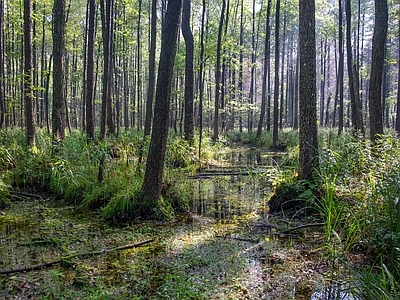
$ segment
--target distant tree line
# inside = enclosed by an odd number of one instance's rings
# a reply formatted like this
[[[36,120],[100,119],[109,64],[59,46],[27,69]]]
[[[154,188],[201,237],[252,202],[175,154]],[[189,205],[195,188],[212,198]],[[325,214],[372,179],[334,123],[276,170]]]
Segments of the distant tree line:
[[[0,128],[26,127],[28,143],[34,142],[35,127],[41,127],[52,133],[54,140],[63,140],[65,130],[84,129],[90,139],[104,139],[107,133],[116,135],[129,128],[142,129],[148,136],[152,125],[158,64],[161,44],[161,31],[165,23],[167,0],[129,0],[123,1],[101,0],[53,0],[34,1],[0,0]],[[299,84],[300,80],[299,21],[299,3],[295,0],[270,0],[266,1],[220,0],[213,2],[188,0],[183,3],[183,11],[177,54],[174,64],[168,121],[168,127],[191,140],[195,129],[207,129],[217,141],[219,135],[231,130],[254,131],[260,138],[262,130],[273,131],[275,147],[279,141],[278,134],[280,128],[299,128]],[[316,121],[318,125],[337,128],[339,134],[346,128],[351,128],[355,134],[364,135],[365,129],[371,127],[372,138],[386,127],[400,129],[399,104],[399,6],[393,0],[331,0],[315,2],[317,108]]]

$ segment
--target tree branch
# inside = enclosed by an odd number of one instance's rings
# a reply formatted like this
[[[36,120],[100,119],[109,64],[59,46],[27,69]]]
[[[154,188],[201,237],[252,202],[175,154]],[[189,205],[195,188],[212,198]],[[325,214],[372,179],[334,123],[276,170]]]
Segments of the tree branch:
[[[116,251],[124,250],[138,247],[149,243],[154,241],[153,239],[149,239],[144,241],[136,243],[126,245],[115,248],[109,249],[105,249],[98,251],[94,251],[75,254],[67,256],[61,257],[61,259],[56,260],[35,265],[6,270],[0,270],[0,274],[11,274],[23,272],[28,271],[32,271],[37,270],[55,265],[72,258],[90,257],[94,256],[108,253]]]

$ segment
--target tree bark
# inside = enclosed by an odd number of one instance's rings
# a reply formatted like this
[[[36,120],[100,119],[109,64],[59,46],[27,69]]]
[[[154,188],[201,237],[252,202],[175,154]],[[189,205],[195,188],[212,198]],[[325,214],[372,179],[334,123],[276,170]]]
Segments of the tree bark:
[[[184,120],[184,135],[185,139],[189,141],[193,140],[194,136],[194,122],[193,118],[194,110],[194,41],[190,26],[191,6],[190,0],[183,0],[182,25],[182,33],[185,40],[186,47],[185,66],[185,88],[184,95],[185,103],[184,107],[185,111]]]
[[[66,113],[66,108],[65,104],[66,100],[65,61],[65,0],[55,0],[53,10],[53,84],[53,98],[52,121],[52,126],[53,140],[56,141],[63,140],[65,137]]]
[[[270,18],[271,4],[271,0],[268,0],[267,4],[266,23],[266,33],[264,45],[264,69],[263,74],[262,89],[261,110],[258,125],[256,138],[259,139],[261,138],[262,129],[264,120],[267,99],[266,98],[270,96],[269,93],[267,97],[267,77],[269,76],[270,62]]]
[[[32,0],[24,0],[24,97],[25,103],[26,125],[26,140],[28,146],[35,146],[35,108],[34,101],[33,78],[33,57],[32,34]]]
[[[222,34],[226,1],[222,0],[222,5],[219,24],[218,32],[217,49],[216,57],[215,78],[215,87],[214,110],[214,129],[213,142],[217,141],[219,137],[219,116],[220,96],[221,62]]]
[[[273,125],[273,143],[272,147],[275,148],[277,147],[278,138],[279,112],[279,59],[280,55],[279,51],[280,43],[279,38],[280,16],[280,0],[277,0],[276,6],[275,29],[275,73],[274,96],[274,102]]]
[[[4,1],[0,0],[0,128],[6,127],[5,126],[6,104],[4,89],[4,57],[3,53],[4,51],[3,33],[4,27]]]
[[[146,136],[150,135],[153,113],[153,102],[155,86],[155,62],[156,52],[157,18],[157,0],[152,0],[151,17],[150,49],[149,50],[149,73],[148,88],[146,104],[145,120],[144,129],[144,135]]]
[[[339,118],[338,123],[338,132],[339,136],[343,131],[344,123],[344,66],[344,61],[343,38],[343,19],[342,4],[342,0],[339,0],[339,56],[339,63],[337,80],[338,80],[337,90],[339,98],[338,101],[339,102],[338,109],[338,114]],[[336,109],[336,104],[335,107]]]
[[[397,91],[397,95],[396,112],[396,116],[395,129],[398,135],[400,135],[400,44],[399,42],[398,49],[398,62],[397,60],[398,68],[398,72]],[[398,24],[398,36],[400,42],[400,19],[399,17]]]
[[[387,0],[375,0],[375,20],[372,47],[372,55],[369,90],[369,102],[370,124],[370,139],[374,145],[380,134],[383,134],[383,122],[381,102],[382,78],[384,63],[385,48],[388,26],[388,13]]]
[[[300,105],[300,119],[299,142],[299,179],[304,180],[312,180],[315,173],[318,168],[318,148],[317,125],[316,88],[316,62],[315,27],[315,0],[300,0],[299,5],[299,26],[300,60],[300,85],[299,89]]]
[[[86,112],[85,114],[86,118],[86,129],[87,135],[89,139],[94,140],[94,124],[94,85],[94,54],[95,32],[95,22],[96,0],[88,0],[89,7],[88,22],[87,52],[86,80],[86,91],[85,96],[86,106],[85,104]]]
[[[156,91],[155,110],[153,127],[143,184],[141,189],[142,193],[143,201],[142,205],[143,209],[142,213],[150,213],[147,208],[151,209],[155,207],[161,195],[162,185],[162,177],[168,133],[169,102],[173,75],[173,69],[177,46],[178,29],[179,27],[182,4],[182,0],[169,0],[162,31],[161,51],[159,65]]]
[[[352,53],[351,32],[351,0],[346,0],[346,5],[345,9],[346,15],[346,41],[347,63],[347,68],[349,79],[350,102],[351,104],[351,114],[352,128],[353,134],[357,134],[360,128],[359,124],[355,93],[355,88],[353,68],[353,63],[354,65]]]

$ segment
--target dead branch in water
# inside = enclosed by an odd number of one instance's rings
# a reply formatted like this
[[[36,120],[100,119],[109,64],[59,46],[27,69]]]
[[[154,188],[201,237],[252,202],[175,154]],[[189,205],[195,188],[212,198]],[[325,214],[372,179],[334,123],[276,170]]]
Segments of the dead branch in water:
[[[17,268],[13,269],[5,270],[0,270],[0,274],[11,274],[23,272],[28,271],[32,271],[37,270],[55,265],[63,262],[73,258],[92,257],[97,255],[106,254],[112,252],[129,249],[134,248],[153,242],[153,239],[149,239],[144,241],[126,245],[115,248],[110,249],[106,249],[95,251],[80,253],[62,257],[60,259],[31,266]]]

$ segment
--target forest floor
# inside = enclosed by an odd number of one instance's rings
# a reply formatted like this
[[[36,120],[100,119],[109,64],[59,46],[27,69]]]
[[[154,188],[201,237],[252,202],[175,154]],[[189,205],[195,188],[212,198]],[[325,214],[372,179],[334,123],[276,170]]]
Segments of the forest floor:
[[[275,234],[287,227],[288,221],[280,216],[269,216],[257,209],[245,215],[229,220],[218,220],[194,214],[185,215],[168,222],[147,221],[115,225],[103,220],[97,210],[89,214],[81,212],[73,206],[48,198],[41,198],[15,202],[8,208],[0,212],[0,270],[34,265],[68,256],[62,263],[38,270],[4,275],[0,275],[0,299],[315,299],[329,299],[327,287],[333,282],[344,288],[347,280],[351,277],[347,263],[355,264],[362,263],[363,256],[341,255],[339,244],[336,257],[326,257],[322,228],[312,227],[298,230],[292,234]],[[140,247],[112,252],[105,250],[142,241],[153,238],[154,241]],[[89,257],[73,257],[72,254],[101,250],[105,253]],[[356,299],[342,291],[334,289],[328,291],[340,295],[341,299]],[[291,227],[311,223],[313,219],[298,219]]]

